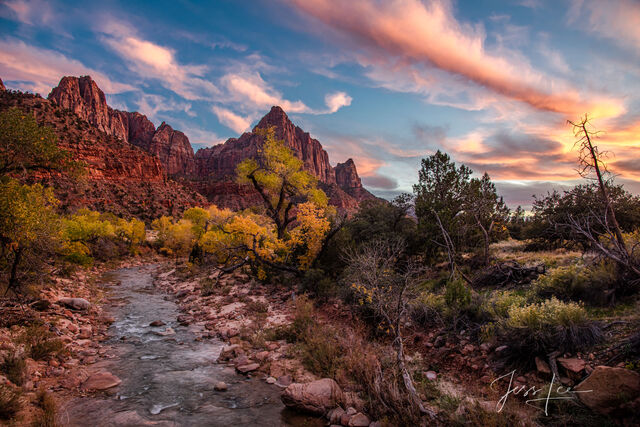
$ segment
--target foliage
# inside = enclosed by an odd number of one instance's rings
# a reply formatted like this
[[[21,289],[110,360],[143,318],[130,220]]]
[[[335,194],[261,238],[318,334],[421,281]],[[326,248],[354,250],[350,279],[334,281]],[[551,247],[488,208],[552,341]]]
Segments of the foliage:
[[[10,352],[4,356],[4,359],[0,365],[0,371],[14,384],[19,386],[24,383],[26,375],[26,362],[24,356],[15,352]]]
[[[418,184],[414,185],[415,203],[415,211],[419,224],[419,229],[426,243],[425,252],[428,257],[433,257],[445,246],[450,256],[454,256],[453,249],[464,250],[483,248],[483,261],[485,265],[489,263],[489,243],[508,237],[506,225],[510,212],[497,192],[495,186],[486,172],[481,178],[470,178],[472,170],[463,165],[457,166],[446,153],[438,152],[422,160]]]
[[[575,265],[559,267],[541,276],[532,283],[532,288],[537,295],[543,298],[554,296],[559,299],[566,301],[584,301],[596,305],[604,305],[610,302],[617,285],[618,277],[615,264],[606,261],[602,261],[596,264],[586,267],[582,265]]]
[[[8,420],[12,418],[17,414],[21,407],[20,398],[21,394],[19,390],[5,384],[0,384],[0,419]]]
[[[0,177],[9,174],[40,170],[49,171],[71,170],[79,166],[72,160],[69,153],[57,147],[57,138],[51,128],[39,126],[34,117],[17,108],[11,108],[0,113]]]
[[[36,323],[25,329],[19,340],[24,343],[29,356],[35,360],[44,360],[50,357],[54,357],[62,354],[65,349],[64,343],[53,333],[44,326]]]
[[[501,341],[509,344],[508,355],[512,360],[523,360],[531,364],[534,356],[540,356],[544,357],[554,351],[565,352],[574,352],[595,344],[602,340],[603,335],[599,325],[589,320],[587,313],[582,305],[574,302],[566,303],[554,298],[542,302],[526,305],[521,307],[513,306],[508,310],[508,318],[502,322],[498,333]]]
[[[31,427],[57,427],[56,417],[57,409],[55,401],[52,394],[43,389],[39,389],[36,395],[36,402],[41,411],[36,417]]]
[[[128,221],[110,214],[102,214],[98,212],[85,209],[81,209],[73,215],[62,219],[63,227],[64,246],[62,252],[67,260],[82,265],[88,265],[96,258],[106,260],[122,255],[125,248],[131,253],[136,253],[138,249],[146,240],[146,232],[144,223],[135,218]]]
[[[602,199],[598,185],[594,183],[577,185],[572,189],[562,193],[554,191],[542,197],[535,197],[533,204],[531,220],[527,222],[524,231],[525,237],[536,241],[543,247],[550,247],[575,246],[585,249],[591,246],[589,241],[582,236],[578,235],[568,226],[569,218],[581,219],[587,216],[604,212],[606,207]],[[606,183],[607,192],[621,229],[627,232],[631,232],[640,227],[640,197],[633,195],[624,189],[622,185],[615,185],[611,183]],[[595,233],[600,233],[604,231],[601,225],[593,225]]]
[[[274,222],[278,239],[284,239],[288,225],[297,219],[293,211],[294,203],[310,202],[321,208],[327,208],[328,199],[324,192],[317,187],[317,179],[309,173],[303,170],[303,162],[299,159],[285,146],[284,141],[275,139],[275,128],[271,128],[256,131],[264,137],[263,145],[258,151],[258,158],[249,158],[240,163],[237,168],[237,178],[239,183],[252,185],[255,190],[261,195],[266,214]]]
[[[51,189],[46,189],[39,184],[29,185],[23,185],[12,179],[0,178],[0,240],[2,247],[2,270],[7,279],[7,289],[15,289],[20,279],[20,274],[35,270],[42,261],[42,257],[52,253],[58,248],[60,241],[60,225],[59,218],[55,210],[57,202]]]

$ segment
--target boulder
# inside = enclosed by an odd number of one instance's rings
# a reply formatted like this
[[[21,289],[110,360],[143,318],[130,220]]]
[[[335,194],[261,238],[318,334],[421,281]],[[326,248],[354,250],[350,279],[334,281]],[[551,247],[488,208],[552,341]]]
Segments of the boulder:
[[[160,320],[155,320],[148,325],[152,327],[156,327],[165,326],[166,324],[166,323]]]
[[[283,392],[281,399],[284,404],[288,407],[313,413],[323,415],[340,404],[343,400],[343,394],[339,386],[333,379],[325,378],[305,384],[295,383],[288,386]]]
[[[260,364],[256,363],[251,363],[245,365],[237,366],[236,369],[239,372],[244,374],[257,370],[260,366]]]
[[[370,423],[370,419],[365,415],[359,412],[352,416],[349,420],[348,426],[353,427],[368,427]]]
[[[341,423],[341,419],[345,412],[341,407],[336,407],[328,412],[327,414],[327,418],[331,424],[339,424]]]
[[[585,369],[586,363],[584,360],[576,358],[557,358],[557,362],[564,368],[568,371],[576,373],[579,373]]]
[[[105,372],[99,372],[92,375],[82,384],[82,389],[89,391],[96,391],[105,390],[119,385],[122,382],[119,378],[108,372],[104,371]]]
[[[78,298],[64,297],[57,300],[57,303],[66,307],[78,310],[87,310],[91,306],[90,302],[83,298]]]
[[[228,388],[227,384],[225,382],[219,381],[221,382],[217,382],[214,386],[214,390],[219,391],[226,391]]]
[[[636,372],[623,368],[603,366],[597,366],[591,374],[583,381],[574,388],[579,398],[583,403],[594,411],[605,415],[616,414],[622,405],[627,402],[632,401],[640,397],[640,375]]]

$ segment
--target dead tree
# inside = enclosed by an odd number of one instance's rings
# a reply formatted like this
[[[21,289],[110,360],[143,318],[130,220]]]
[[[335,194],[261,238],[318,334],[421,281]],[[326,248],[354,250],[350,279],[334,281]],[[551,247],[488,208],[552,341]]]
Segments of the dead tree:
[[[396,359],[398,371],[401,376],[411,404],[417,408],[420,412],[434,418],[436,413],[425,408],[418,394],[406,365],[402,329],[407,316],[409,302],[415,297],[423,267],[414,262],[402,262],[401,258],[404,251],[404,243],[400,240],[392,241],[376,241],[368,245],[362,251],[354,251],[347,253],[346,258],[348,265],[348,277],[356,292],[373,307],[375,311],[387,324],[389,330],[393,337],[392,346],[396,353]]]
[[[603,176],[607,172],[606,165],[602,162],[602,158],[608,153],[599,151],[598,147],[593,144],[592,139],[598,136],[600,132],[589,130],[590,125],[588,116],[586,113],[584,117],[580,122],[567,121],[573,126],[574,135],[577,138],[574,146],[578,146],[579,153],[580,175],[587,178],[593,173],[595,173],[598,184],[605,207],[606,211],[606,224],[610,224],[613,231],[619,247],[625,252],[627,258],[629,254],[621,232],[610,197],[607,190],[605,180]]]

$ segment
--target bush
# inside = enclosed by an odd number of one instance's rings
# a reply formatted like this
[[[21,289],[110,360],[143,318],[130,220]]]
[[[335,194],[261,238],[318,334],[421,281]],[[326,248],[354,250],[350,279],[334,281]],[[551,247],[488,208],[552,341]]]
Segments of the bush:
[[[25,330],[20,340],[25,344],[29,356],[35,360],[43,360],[53,356],[57,356],[64,352],[65,347],[64,343],[51,332],[43,326],[38,324],[34,324]]]
[[[0,419],[8,420],[14,417],[21,408],[20,397],[20,392],[9,386],[0,383]]]
[[[200,279],[201,291],[202,296],[209,296],[215,294],[216,286],[215,288],[216,281],[213,279],[207,277],[201,280]]]
[[[509,346],[508,357],[514,361],[526,361],[529,365],[535,356],[545,356],[554,351],[567,352],[573,352],[584,349],[601,341],[603,337],[601,329],[597,323],[590,321],[583,306],[577,303],[566,303],[554,298],[541,303],[528,305],[521,307],[513,306],[508,311],[508,318],[502,324],[499,333],[500,340]]]
[[[485,301],[483,305],[482,310],[488,314],[492,318],[497,320],[507,318],[510,307],[521,307],[525,305],[527,301],[527,298],[512,291],[496,291],[491,293],[489,297]]]
[[[4,361],[0,365],[0,371],[13,383],[20,386],[24,383],[26,374],[26,362],[24,356],[20,355],[16,353],[10,353],[5,356]]]
[[[334,378],[341,364],[342,355],[344,351],[335,329],[325,325],[315,323],[306,330],[303,338],[298,345],[303,365],[310,371],[320,376]]]
[[[532,283],[532,289],[539,297],[546,298],[554,296],[565,301],[584,301],[596,305],[605,305],[610,301],[617,286],[617,273],[615,265],[610,262],[603,261],[586,268],[580,265],[575,265],[557,268],[542,276]]]
[[[335,281],[328,277],[322,269],[310,269],[305,272],[305,276],[300,283],[299,290],[301,292],[313,294],[317,300],[325,301],[336,294],[336,288]]]
[[[36,396],[37,400],[36,404],[40,407],[41,411],[36,417],[31,427],[57,427],[56,418],[56,414],[57,410],[55,401],[52,395],[43,389],[38,391]]]

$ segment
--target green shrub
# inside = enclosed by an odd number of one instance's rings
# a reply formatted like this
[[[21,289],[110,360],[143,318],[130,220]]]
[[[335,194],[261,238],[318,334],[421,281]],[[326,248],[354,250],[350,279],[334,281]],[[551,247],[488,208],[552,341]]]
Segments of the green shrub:
[[[0,419],[8,420],[14,417],[21,408],[20,396],[20,392],[9,386],[0,383]]]
[[[25,380],[26,374],[26,362],[24,356],[20,355],[16,353],[10,353],[5,356],[4,361],[0,365],[0,371],[13,383],[19,386],[23,384]]]
[[[310,371],[320,376],[333,378],[341,364],[341,359],[343,352],[339,338],[337,337],[335,329],[327,326],[315,323],[308,328],[303,338],[298,345],[303,365]]]
[[[254,313],[267,313],[269,307],[268,303],[258,300],[249,300],[246,304],[247,309],[251,312]]]
[[[485,312],[492,318],[496,320],[505,318],[508,316],[508,312],[511,307],[521,307],[525,305],[527,301],[527,298],[512,291],[498,291],[492,292],[484,302],[482,309]]]
[[[588,267],[575,265],[557,268],[542,276],[532,283],[532,289],[539,297],[546,298],[554,296],[565,301],[582,301],[597,305],[606,305],[611,299],[618,283],[616,267],[613,263],[603,261]]]
[[[299,290],[300,292],[313,294],[317,300],[326,300],[336,294],[336,288],[335,281],[326,275],[323,269],[310,269],[305,272],[305,276],[300,283]]]
[[[444,297],[447,307],[452,310],[463,310],[468,307],[471,302],[471,291],[462,278],[455,278],[457,279],[449,280],[446,285]]]
[[[603,336],[600,326],[588,318],[587,313],[582,305],[574,302],[566,303],[554,298],[552,298],[541,303],[527,305],[522,307],[514,306],[508,310],[508,318],[502,322],[499,334],[500,340],[509,346],[507,356],[513,360],[531,362],[535,356],[545,356],[553,351],[568,352],[574,352],[589,347],[601,341]]]

